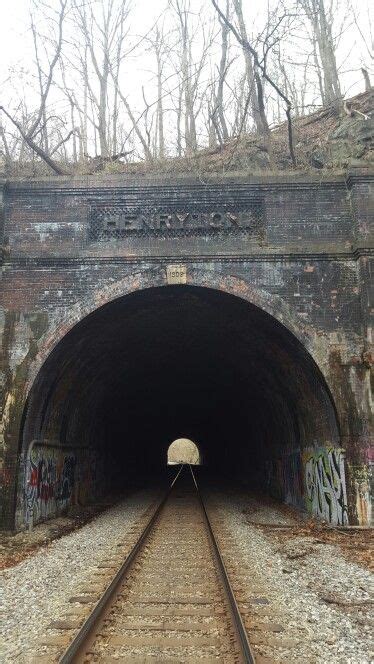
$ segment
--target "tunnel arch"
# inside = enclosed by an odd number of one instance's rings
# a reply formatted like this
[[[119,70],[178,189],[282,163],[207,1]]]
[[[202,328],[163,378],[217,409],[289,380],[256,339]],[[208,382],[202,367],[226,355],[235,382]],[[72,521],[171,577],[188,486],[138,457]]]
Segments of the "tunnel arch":
[[[193,274],[194,284],[166,286],[163,273],[156,272],[156,286],[141,288],[149,283],[150,275],[134,276],[117,286],[121,296],[112,288],[110,301],[107,291],[84,308],[80,307],[44,341],[30,375],[20,443],[26,463],[20,474],[17,506],[20,521],[30,519],[33,503],[45,489],[37,486],[32,478],[40,471],[48,478],[49,466],[63,478],[57,482],[51,501],[51,513],[67,505],[62,488],[70,483],[70,499],[82,503],[121,484],[118,468],[129,474],[141,464],[142,470],[152,472],[158,468],[159,450],[182,430],[185,437],[200,441],[204,461],[221,471],[230,460],[233,474],[246,467],[253,483],[265,486],[283,500],[293,490],[292,502],[302,505],[302,488],[295,486],[281,486],[276,463],[285,450],[290,453],[321,445],[336,447],[339,443],[339,428],[334,403],[325,380],[309,350],[312,335],[290,315],[285,306],[279,308],[278,318],[269,314],[259,303],[271,309],[270,298],[231,277],[215,279],[215,289],[206,285],[214,280],[210,273]],[[190,378],[180,399],[175,389],[187,374]],[[220,424],[213,433],[206,422],[219,413]],[[141,438],[154,441],[140,457]],[[174,414],[166,421],[164,416],[172,404]],[[193,407],[187,419],[183,410],[185,404]],[[220,450],[221,466],[214,451],[216,445]],[[198,405],[204,399],[208,413]],[[235,465],[231,452],[234,447]],[[249,295],[257,302],[249,302]]]
[[[122,279],[96,289],[87,297],[65,310],[63,317],[59,317],[55,323],[49,326],[47,331],[38,342],[38,352],[29,369],[24,391],[25,400],[38,373],[49,355],[57,345],[74,326],[102,306],[134,292],[155,288],[168,285],[166,270],[162,267],[156,267],[127,275]],[[286,302],[277,293],[271,293],[251,284],[235,275],[227,275],[215,270],[210,271],[199,268],[192,268],[187,271],[186,284],[193,286],[212,289],[236,296],[258,307],[273,317],[285,327],[304,345],[315,361],[327,382],[329,377],[324,373],[324,367],[319,364],[319,355],[315,347],[316,333],[312,326],[294,312]]]
[[[171,442],[167,450],[167,465],[178,464],[201,465],[201,457],[199,448],[195,441],[185,438],[178,438]]]

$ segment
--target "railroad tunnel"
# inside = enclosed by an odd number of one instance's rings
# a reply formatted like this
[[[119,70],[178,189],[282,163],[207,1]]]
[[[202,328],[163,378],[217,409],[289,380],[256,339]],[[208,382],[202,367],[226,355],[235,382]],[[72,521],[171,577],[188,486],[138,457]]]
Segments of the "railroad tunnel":
[[[21,479],[31,488],[33,471],[38,483],[42,482],[39,463],[48,473],[48,458],[62,451],[69,460],[59,487],[46,499],[51,499],[51,515],[58,501],[64,505],[68,499],[80,503],[113,490],[123,491],[130,478],[164,473],[168,446],[176,438],[187,438],[197,442],[206,469],[211,473],[267,490],[283,501],[291,490],[290,501],[297,504],[301,501],[296,478],[282,481],[277,474],[277,461],[282,454],[318,444],[338,445],[339,434],[334,405],[321,373],[307,351],[294,335],[272,316],[241,298],[221,291],[193,286],[178,285],[145,289],[125,296],[102,306],[73,327],[51,352],[34,382],[25,408],[21,444],[23,451],[33,447],[28,477]],[[42,487],[37,486],[38,499],[42,494]],[[34,519],[44,517],[42,510]]]

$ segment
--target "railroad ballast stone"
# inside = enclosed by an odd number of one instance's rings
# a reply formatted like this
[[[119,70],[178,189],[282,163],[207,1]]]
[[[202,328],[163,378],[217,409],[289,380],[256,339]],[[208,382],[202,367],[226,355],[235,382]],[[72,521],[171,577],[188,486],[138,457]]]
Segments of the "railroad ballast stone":
[[[52,621],[73,621],[81,622],[90,607],[80,604],[75,606],[70,603],[77,586],[84,580],[90,580],[93,573],[111,553],[117,542],[147,511],[157,497],[156,493],[143,491],[133,495],[114,507],[110,508],[81,529],[71,533],[51,543],[47,549],[41,549],[14,567],[1,572],[3,613],[1,625],[2,642],[4,662],[11,664],[16,660],[23,664],[29,664],[47,633]],[[109,579],[112,575],[108,567]],[[44,654],[40,649],[40,658]]]
[[[286,576],[282,573],[292,541],[298,547],[311,545],[309,536],[296,537],[281,548],[275,531],[258,528],[247,520],[246,513],[254,514],[260,523],[289,523],[295,530],[303,528],[302,524],[274,506],[263,504],[253,496],[240,492],[222,493],[218,491],[211,492],[207,502],[209,511],[217,517],[218,539],[224,559],[230,558],[233,562],[230,572],[235,587],[242,587],[243,568],[247,575],[247,587],[246,598],[239,594],[239,607],[251,632],[251,625],[256,625],[258,620],[264,626],[263,630],[254,629],[252,641],[259,656],[269,657],[275,662],[314,662],[318,664],[370,664],[372,657],[371,621],[374,617],[373,608],[373,575],[366,569],[346,559],[336,545],[318,544],[318,534],[314,539],[316,548],[310,547],[308,556],[292,560]],[[266,598],[251,597],[252,584],[261,587]],[[266,633],[266,624],[269,620],[275,627],[282,626],[283,630],[280,634],[274,634],[271,628]]]

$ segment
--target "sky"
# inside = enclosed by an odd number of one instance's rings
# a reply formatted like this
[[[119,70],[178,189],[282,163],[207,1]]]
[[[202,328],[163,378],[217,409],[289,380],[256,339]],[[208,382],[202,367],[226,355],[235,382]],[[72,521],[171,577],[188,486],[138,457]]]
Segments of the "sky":
[[[0,83],[4,83],[7,79],[12,68],[19,66],[28,66],[33,56],[31,37],[29,25],[30,0],[0,0],[1,10],[0,33]],[[354,80],[349,77],[349,70],[358,66],[362,60],[368,68],[373,65],[351,16],[348,20],[346,31],[342,37],[339,52],[339,59],[342,64],[342,70],[348,81],[345,87],[348,89],[350,84],[354,86]],[[167,0],[133,0],[133,6],[131,20],[131,28],[134,35],[146,32],[153,24],[157,17],[167,13]],[[370,29],[368,17],[374,22],[374,13],[370,0],[348,0],[352,5],[359,19],[359,28],[364,34],[368,42],[370,42]],[[244,9],[247,1],[252,11],[248,15],[247,23],[249,26],[254,15],[260,20],[265,11],[266,0],[243,1]],[[336,7],[335,14],[339,23],[343,18],[343,10],[346,0],[332,0]],[[203,6],[210,11],[210,0],[191,0],[192,9],[199,12]],[[50,0],[50,5],[58,7],[58,0]],[[135,70],[133,74],[135,81],[137,76]],[[223,0],[220,5],[224,6]]]
[[[0,82],[4,82],[8,78],[9,70],[15,66],[27,66],[33,56],[32,42],[29,24],[30,0],[0,0],[1,11],[0,30]],[[133,34],[144,32],[151,27],[156,19],[165,11],[166,0],[139,0],[133,2],[133,6],[131,22]],[[50,0],[49,5],[59,7],[59,0]]]

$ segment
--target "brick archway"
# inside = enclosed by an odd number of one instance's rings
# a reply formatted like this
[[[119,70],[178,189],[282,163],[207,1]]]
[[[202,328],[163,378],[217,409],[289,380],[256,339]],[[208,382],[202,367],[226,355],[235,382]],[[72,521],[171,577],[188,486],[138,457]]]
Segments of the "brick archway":
[[[35,403],[35,394],[40,394],[34,386],[39,384],[41,376],[49,376],[43,365],[50,366],[50,358],[60,351],[67,338],[100,312],[127,300],[126,296],[137,297],[147,297],[148,301],[153,301],[153,291],[161,293],[164,287],[169,286],[165,269],[158,268],[133,274],[96,292],[93,296],[77,304],[44,335],[40,341],[35,359],[30,366],[24,389],[25,408],[23,417],[29,423],[34,421],[28,397],[31,392],[31,400]],[[241,279],[230,275],[224,277],[220,272],[195,269],[191,269],[187,274],[186,282],[181,287],[181,292],[186,286],[192,294],[194,290],[215,293],[217,298],[230,298],[245,307],[246,302],[255,310],[282,327],[292,343],[303,349],[303,353],[309,356],[310,368],[328,395],[329,391],[327,383],[314,357],[314,337],[313,328],[308,328],[289,308],[280,297],[255,288]],[[17,434],[21,464],[27,469],[34,435],[30,435],[30,427],[24,430],[23,425],[19,421]],[[18,492],[22,491],[25,481],[25,471],[21,470],[18,479]],[[330,395],[327,399],[330,403],[331,414],[335,410],[334,398]],[[176,300],[179,285],[173,285]],[[335,427],[339,428],[338,418],[335,411]],[[55,390],[53,380],[47,390]],[[246,328],[243,328],[243,339],[246,339]],[[43,436],[36,435],[36,439],[43,440]],[[63,401],[62,392],[59,398]],[[286,361],[284,357],[281,362]]]
[[[29,369],[25,390],[26,397],[39,371],[50,353],[70,330],[87,316],[106,304],[134,292],[151,288],[164,286],[168,285],[165,266],[129,274],[123,279],[98,290],[90,297],[71,308],[68,313],[49,329],[39,342],[37,354]],[[234,276],[227,276],[216,270],[205,270],[195,268],[187,271],[187,285],[208,288],[224,292],[238,297],[254,305],[269,314],[291,332],[303,345],[310,354],[327,380],[323,367],[319,366],[318,355],[314,346],[315,332],[312,326],[308,326],[298,315],[294,313],[281,297],[253,286],[244,280]]]

